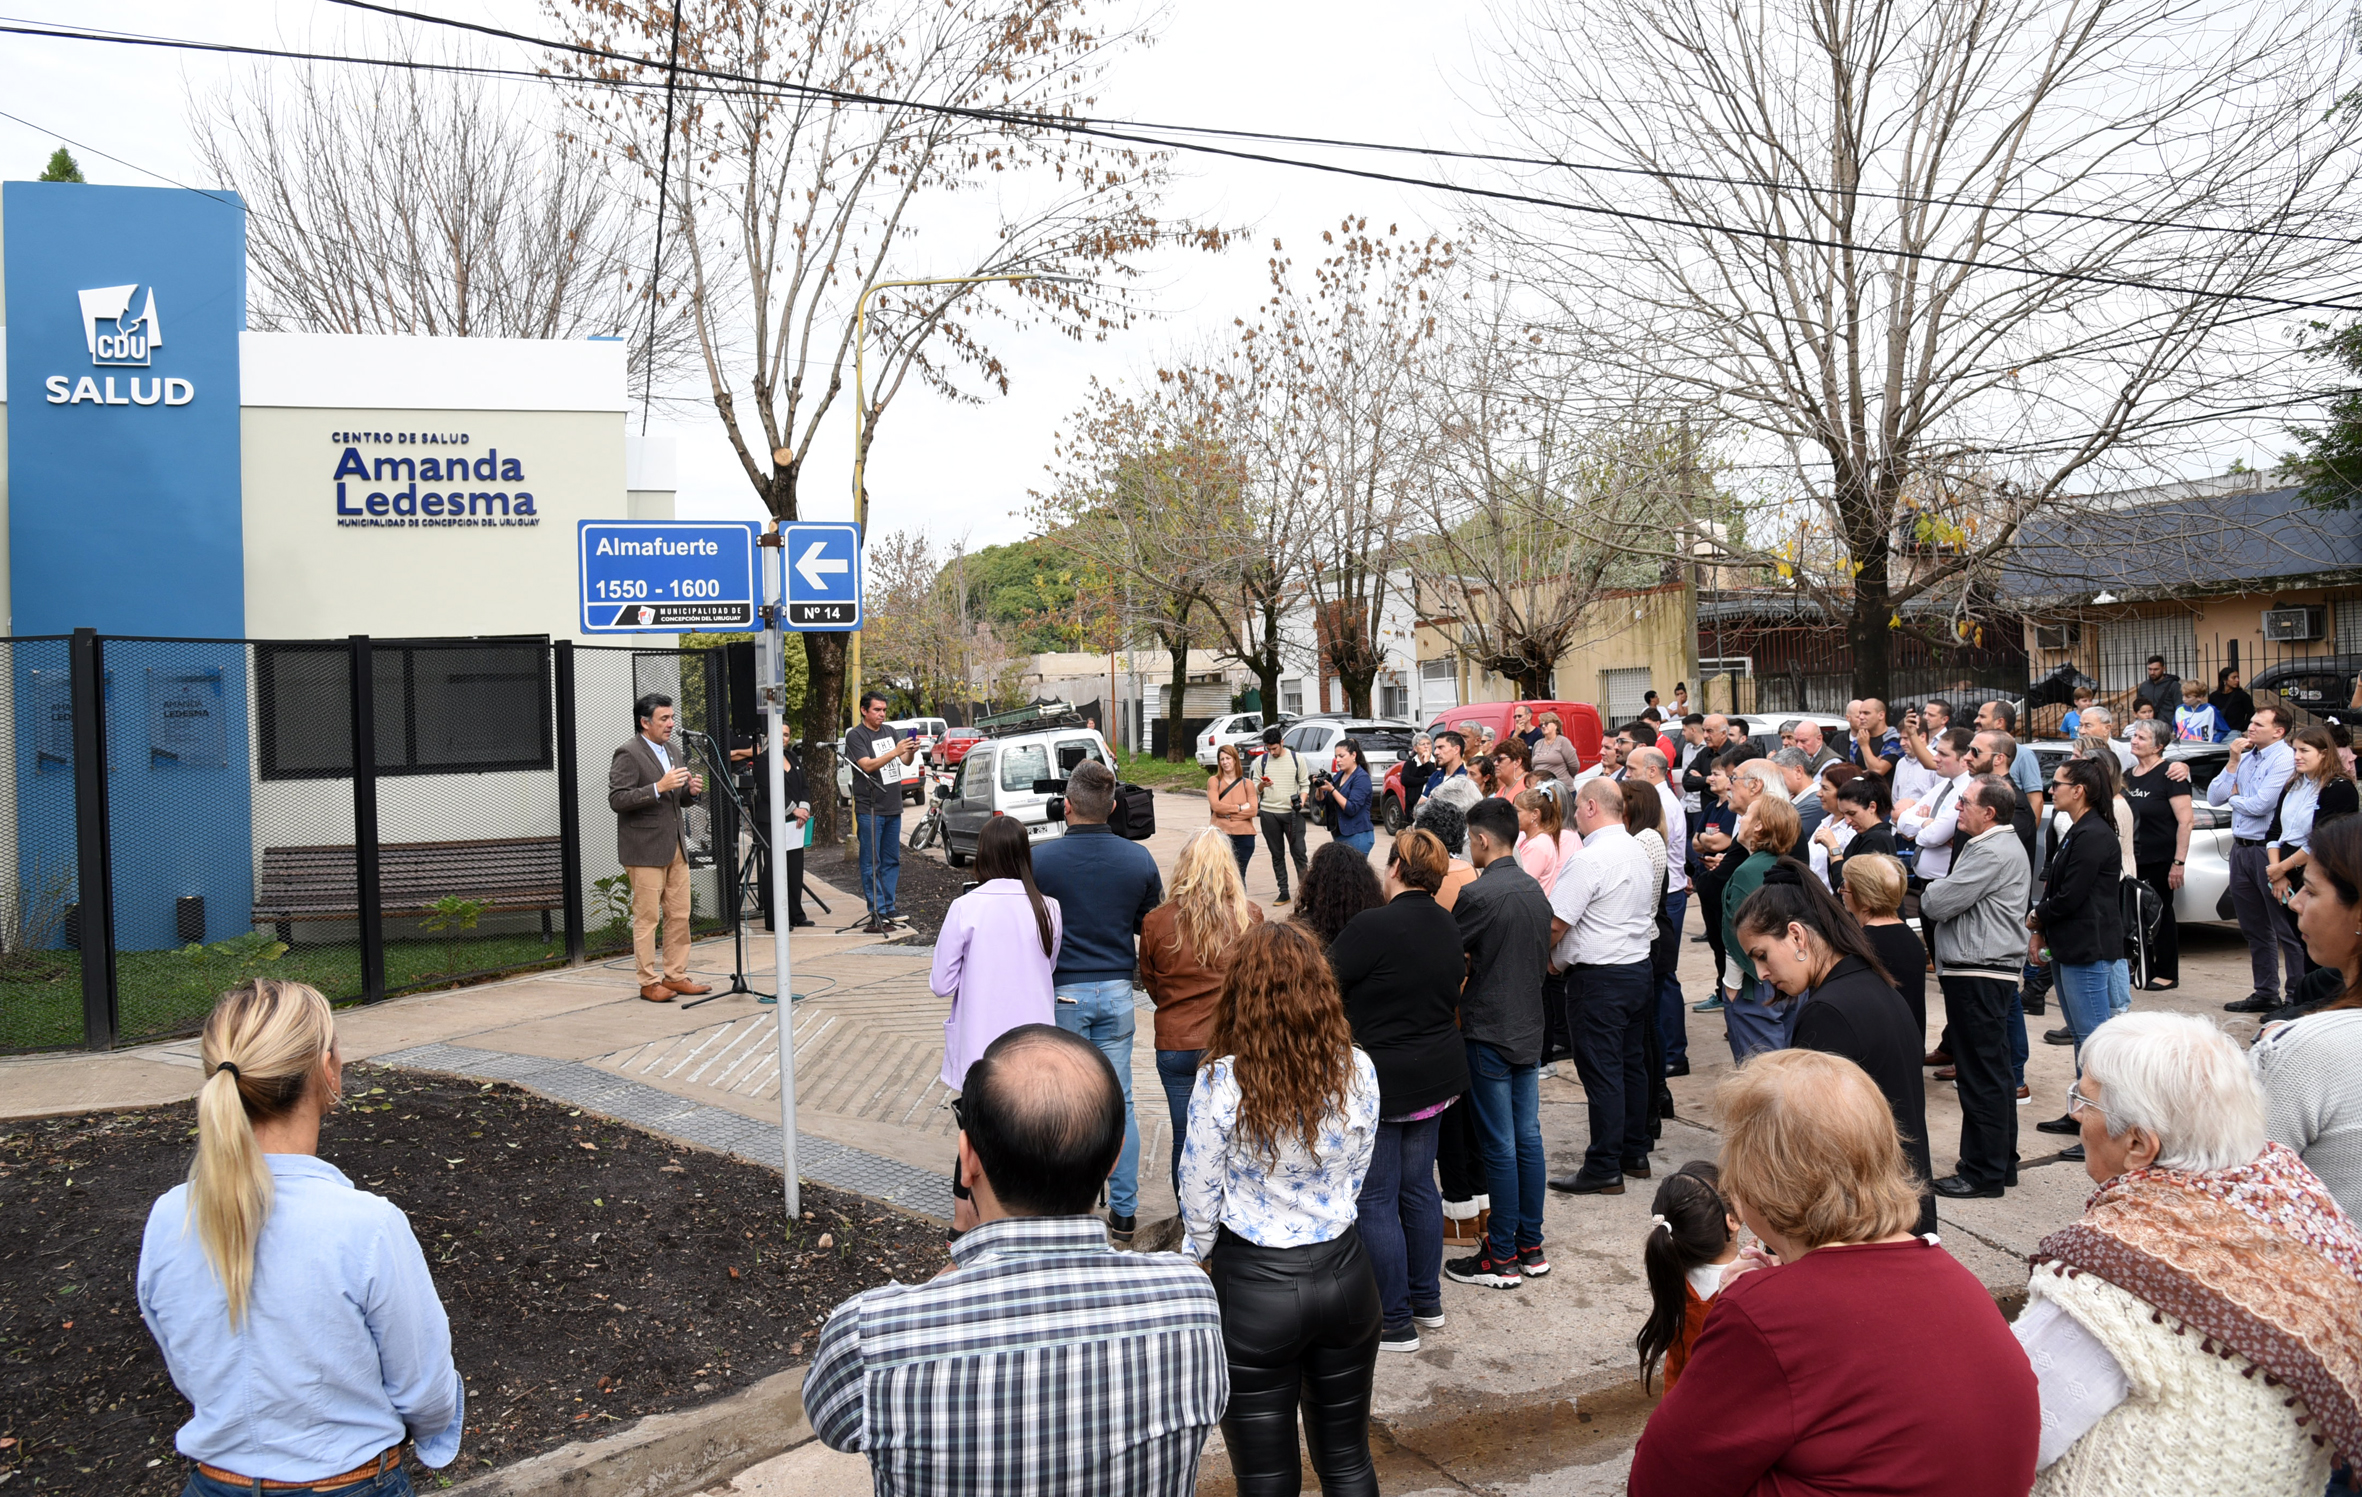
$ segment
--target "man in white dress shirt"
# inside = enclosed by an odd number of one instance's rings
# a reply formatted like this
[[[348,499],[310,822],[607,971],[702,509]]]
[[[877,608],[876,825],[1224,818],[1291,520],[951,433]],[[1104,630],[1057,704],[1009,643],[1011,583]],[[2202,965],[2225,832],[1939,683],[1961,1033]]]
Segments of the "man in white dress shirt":
[[[1895,823],[1898,837],[1913,841],[1919,849],[1915,871],[1929,882],[1948,874],[1959,829],[1960,798],[1972,779],[1967,763],[1975,736],[1964,728],[1949,728],[1933,740],[1937,785],[1913,807],[1897,810]]]
[[[1656,1082],[1647,1072],[1646,1026],[1655,1020],[1654,986],[1649,956],[1655,929],[1655,875],[1646,852],[1624,827],[1624,793],[1655,793],[1596,779],[1576,793],[1575,825],[1584,845],[1561,863],[1552,891],[1552,967],[1569,972],[1569,1031],[1588,1106],[1590,1143],[1576,1172],[1549,1180],[1552,1189],[1575,1194],[1622,1194],[1624,1176],[1648,1177],[1648,1109]]]
[[[1669,783],[1671,769],[1661,751],[1649,748],[1633,755],[1630,779],[1654,785],[1666,816],[1667,880],[1663,909],[1677,941],[1684,928],[1690,891],[1686,865],[1689,839],[1680,797]],[[1688,1075],[1686,1023],[1676,961],[1657,980],[1656,1015],[1667,1076]]]

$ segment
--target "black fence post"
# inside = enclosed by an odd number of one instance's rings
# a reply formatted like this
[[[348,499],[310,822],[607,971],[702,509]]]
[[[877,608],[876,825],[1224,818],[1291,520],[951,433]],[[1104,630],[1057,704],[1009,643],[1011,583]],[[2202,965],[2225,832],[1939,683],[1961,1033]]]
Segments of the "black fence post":
[[[587,961],[587,931],[579,791],[576,691],[574,641],[562,639],[552,642],[555,685],[557,785],[561,850],[561,893],[565,926],[565,948],[568,965],[579,966]]]
[[[739,822],[733,784],[710,783],[703,799],[711,815],[712,841],[720,901],[724,910],[723,931],[734,936],[742,920],[742,892],[738,880]],[[729,753],[734,744],[725,649],[715,646],[702,652],[707,710],[704,728],[719,751],[717,762],[708,765],[708,777],[732,775]]]
[[[386,994],[384,936],[380,889],[380,859],[375,751],[373,650],[368,635],[350,637],[350,689],[354,824],[362,1002],[382,1001]]]
[[[70,645],[69,674],[74,740],[74,777],[78,867],[78,902],[73,933],[79,946],[86,1047],[93,1050],[111,1049],[119,1032],[117,964],[112,919],[112,886],[107,788],[104,665],[100,641],[92,628],[75,629]]]

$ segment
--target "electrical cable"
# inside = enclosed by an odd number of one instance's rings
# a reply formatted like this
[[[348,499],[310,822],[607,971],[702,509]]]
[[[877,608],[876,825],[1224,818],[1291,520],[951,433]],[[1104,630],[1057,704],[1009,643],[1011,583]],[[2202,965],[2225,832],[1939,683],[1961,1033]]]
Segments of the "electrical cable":
[[[642,435],[646,435],[655,374],[657,316],[668,189],[677,66],[668,66],[659,186],[656,208],[651,273],[648,291],[649,306],[647,355],[648,366],[643,387],[643,410]],[[677,65],[682,0],[674,0],[670,50],[671,63]]]
[[[869,108],[902,109],[1148,147],[1288,167],[1469,197],[1780,245],[2159,294],[2195,300],[2242,303],[2302,311],[2362,312],[2362,303],[2298,298],[2174,285],[2140,278],[2005,264],[1966,256],[1895,250],[1763,228],[1613,208],[1602,205],[1160,137],[1088,122],[1080,117],[1047,116],[892,98],[654,61],[642,57],[359,0],[331,0],[340,5],[640,68],[673,71],[736,86]],[[272,49],[238,45],[5,24],[0,33],[301,60],[534,78],[537,82],[622,87],[623,81]]]

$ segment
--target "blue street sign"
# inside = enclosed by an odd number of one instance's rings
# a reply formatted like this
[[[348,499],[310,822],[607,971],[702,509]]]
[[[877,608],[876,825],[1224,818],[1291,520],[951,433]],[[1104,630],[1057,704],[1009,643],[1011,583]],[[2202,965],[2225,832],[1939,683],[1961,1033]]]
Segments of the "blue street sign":
[[[747,522],[707,521],[583,521],[579,522],[580,619],[584,634],[748,629],[754,625],[758,601],[755,566],[757,526]]]
[[[814,632],[850,632],[863,626],[860,528],[850,523],[801,523],[784,526],[786,628]]]

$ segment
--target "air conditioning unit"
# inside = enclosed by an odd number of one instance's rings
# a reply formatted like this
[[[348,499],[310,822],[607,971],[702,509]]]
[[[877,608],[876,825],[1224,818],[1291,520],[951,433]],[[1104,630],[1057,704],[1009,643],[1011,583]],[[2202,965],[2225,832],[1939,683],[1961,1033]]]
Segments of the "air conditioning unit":
[[[2075,648],[2079,645],[2081,637],[2081,622],[2070,621],[2063,623],[2036,625],[2036,646],[2038,650],[2051,651],[2063,651]]]
[[[2319,640],[2324,637],[2324,609],[2318,605],[2265,610],[2262,614],[2262,629],[2265,640],[2271,642],[2295,642]]]

